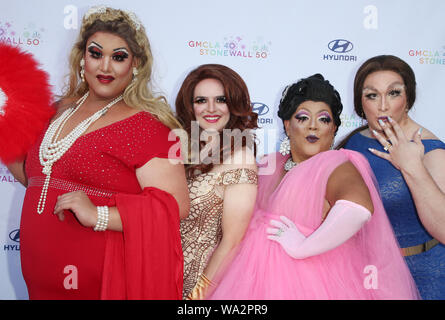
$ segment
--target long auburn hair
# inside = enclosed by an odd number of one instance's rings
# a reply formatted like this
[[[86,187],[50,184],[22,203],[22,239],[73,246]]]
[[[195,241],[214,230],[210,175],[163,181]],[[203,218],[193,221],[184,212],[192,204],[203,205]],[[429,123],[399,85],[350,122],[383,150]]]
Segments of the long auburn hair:
[[[354,109],[357,115],[366,121],[366,116],[363,109],[362,100],[362,93],[365,80],[370,74],[379,71],[392,71],[398,74],[402,77],[406,89],[407,105],[407,110],[409,110],[413,107],[416,97],[416,81],[414,72],[410,66],[403,60],[393,55],[379,55],[366,60],[360,67],[357,72],[354,81]],[[368,128],[367,124],[354,130],[349,134],[337,145],[336,149],[343,148],[351,137],[358,132]]]
[[[192,143],[197,143],[191,140],[191,135],[192,121],[196,121],[193,104],[195,88],[200,81],[207,79],[215,79],[221,82],[223,86],[227,104],[230,114],[230,118],[224,129],[238,129],[242,131],[246,129],[258,129],[257,122],[258,115],[253,110],[247,86],[241,76],[229,67],[218,64],[203,64],[189,73],[183,82],[176,99],[176,112],[178,119],[187,133],[189,142],[188,159],[190,159]],[[214,167],[214,163],[205,164],[201,162],[197,164],[186,164],[186,172],[188,177],[193,177],[196,171],[203,173],[209,172]],[[219,132],[220,144],[220,151],[219,158],[221,164],[226,154],[223,144],[223,132]],[[251,131],[248,136],[254,143],[254,154],[256,154],[255,141],[255,135]],[[234,137],[231,137],[230,154],[233,155],[234,151]],[[248,145],[246,141],[242,138],[242,147]],[[205,142],[199,141],[199,146],[204,148]],[[201,127],[199,130],[199,137],[201,134]]]
[[[68,82],[64,89],[64,92],[61,98],[78,98],[86,93],[89,89],[88,82],[80,82],[80,62],[85,53],[87,40],[95,33],[100,31],[114,34],[120,37],[126,41],[134,57],[138,59],[138,74],[134,81],[130,82],[123,94],[123,99],[128,106],[149,112],[167,126],[172,129],[181,127],[173,113],[164,96],[154,96],[151,86],[151,80],[153,60],[151,48],[144,26],[141,24],[136,28],[134,24],[135,15],[131,13],[117,9],[107,7],[102,11],[98,11],[88,14],[83,17],[81,29],[76,42],[72,49],[69,60],[70,72],[68,76]]]

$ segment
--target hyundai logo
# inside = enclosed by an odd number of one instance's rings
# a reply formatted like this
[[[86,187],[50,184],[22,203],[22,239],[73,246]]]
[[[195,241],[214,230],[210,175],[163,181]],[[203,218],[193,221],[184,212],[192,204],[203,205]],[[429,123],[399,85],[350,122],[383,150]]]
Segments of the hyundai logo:
[[[260,116],[262,116],[268,113],[269,112],[269,108],[266,104],[258,102],[254,102],[252,103],[253,111],[255,112]]]
[[[21,230],[17,229],[9,233],[9,237],[12,241],[16,242],[20,242],[20,231]]]
[[[331,51],[338,53],[345,53],[350,51],[353,49],[353,45],[350,41],[342,39],[336,39],[338,40],[333,40],[329,42],[328,47]]]

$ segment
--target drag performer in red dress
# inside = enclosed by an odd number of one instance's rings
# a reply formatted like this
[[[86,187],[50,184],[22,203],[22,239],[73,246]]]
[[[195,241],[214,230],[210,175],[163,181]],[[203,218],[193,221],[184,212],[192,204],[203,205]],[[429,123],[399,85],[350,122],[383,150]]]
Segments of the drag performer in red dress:
[[[19,181],[27,186],[21,221],[21,253],[22,269],[31,299],[181,299],[183,259],[179,231],[179,219],[188,215],[189,198],[183,165],[171,160],[170,150],[177,142],[169,137],[170,130],[179,126],[164,99],[154,97],[147,87],[151,75],[152,57],[148,40],[143,26],[133,13],[100,6],[92,8],[85,14],[79,37],[71,53],[70,62],[71,70],[68,90],[58,104],[57,113],[48,127],[28,153],[25,162],[12,163],[9,167]]]

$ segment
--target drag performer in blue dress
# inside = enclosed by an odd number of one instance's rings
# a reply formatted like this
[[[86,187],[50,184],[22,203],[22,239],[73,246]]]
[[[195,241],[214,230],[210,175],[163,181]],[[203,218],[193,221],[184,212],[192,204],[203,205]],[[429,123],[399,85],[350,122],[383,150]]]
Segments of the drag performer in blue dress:
[[[368,122],[368,125],[357,129],[339,144],[338,148],[342,147],[360,152],[367,158],[376,176],[384,206],[394,230],[403,254],[423,299],[445,299],[445,213],[445,176],[443,166],[445,162],[445,144],[429,131],[418,124],[409,117],[408,113],[415,100],[415,77],[411,68],[402,60],[393,56],[377,56],[366,61],[357,72],[354,84],[354,104],[356,113]]]

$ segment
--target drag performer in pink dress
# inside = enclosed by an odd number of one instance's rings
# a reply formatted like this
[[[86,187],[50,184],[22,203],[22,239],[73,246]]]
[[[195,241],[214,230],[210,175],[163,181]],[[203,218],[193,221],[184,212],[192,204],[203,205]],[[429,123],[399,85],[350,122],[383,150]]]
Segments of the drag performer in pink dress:
[[[214,280],[218,283],[210,298],[215,299],[418,299],[418,292],[401,254],[378,193],[374,177],[368,163],[363,156],[356,152],[343,150],[329,150],[340,122],[342,106],[338,92],[320,75],[314,75],[286,88],[280,103],[279,115],[283,120],[287,137],[281,145],[280,152],[268,155],[259,169],[258,194],[254,214],[245,237],[224,273]],[[261,175],[263,167],[276,165],[273,175]]]

